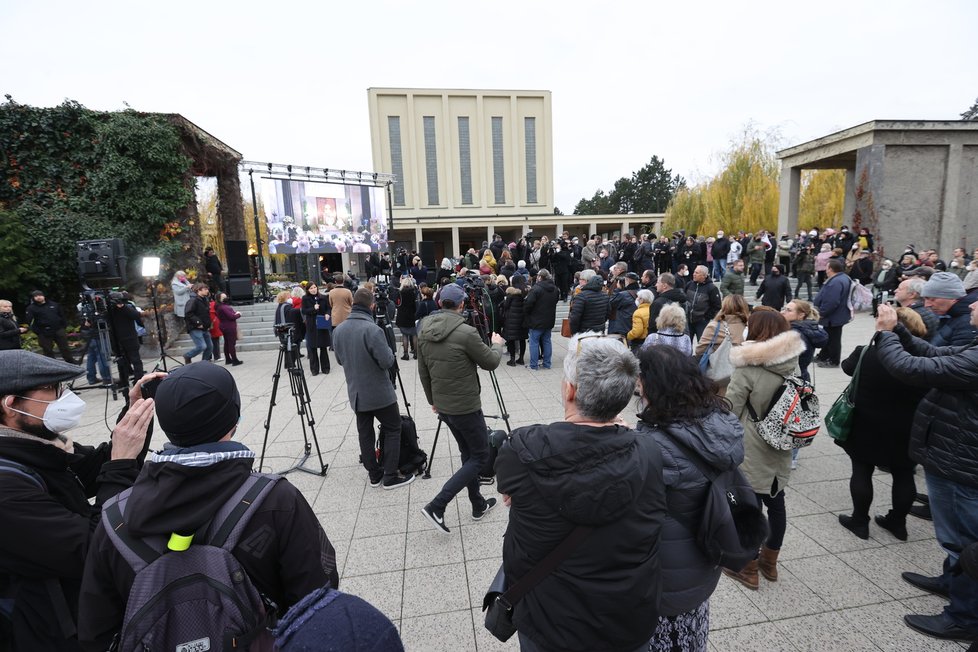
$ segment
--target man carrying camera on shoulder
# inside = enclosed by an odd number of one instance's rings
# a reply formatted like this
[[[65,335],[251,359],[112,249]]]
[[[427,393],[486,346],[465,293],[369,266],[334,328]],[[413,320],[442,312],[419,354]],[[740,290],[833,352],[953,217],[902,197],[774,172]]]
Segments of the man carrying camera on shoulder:
[[[479,471],[488,460],[488,431],[481,407],[481,387],[476,368],[492,371],[500,364],[501,353],[485,343],[476,329],[466,323],[461,313],[466,299],[465,290],[451,283],[441,289],[438,296],[439,310],[426,317],[419,333],[418,370],[427,400],[439,417],[449,428],[459,447],[462,465],[446,483],[436,497],[421,509],[425,517],[447,535],[450,531],[445,522],[445,510],[448,504],[463,488],[467,488],[474,520],[479,520],[497,503],[495,498],[484,498],[480,493]],[[504,340],[497,334],[493,334],[491,343],[502,344]]]

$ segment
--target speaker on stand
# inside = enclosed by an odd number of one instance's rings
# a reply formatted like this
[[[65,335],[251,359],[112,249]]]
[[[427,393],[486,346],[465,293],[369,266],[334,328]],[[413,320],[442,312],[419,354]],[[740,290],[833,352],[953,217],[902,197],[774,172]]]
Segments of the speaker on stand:
[[[435,245],[434,241],[420,241],[419,243],[418,254],[422,261],[422,263],[430,269],[437,269],[438,265],[435,254]]]

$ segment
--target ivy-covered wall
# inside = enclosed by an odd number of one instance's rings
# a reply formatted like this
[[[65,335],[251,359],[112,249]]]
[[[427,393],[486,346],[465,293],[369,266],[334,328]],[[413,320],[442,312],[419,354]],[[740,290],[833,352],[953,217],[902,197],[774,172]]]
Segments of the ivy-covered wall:
[[[9,96],[0,106],[0,255],[4,270],[0,277],[0,296],[23,306],[33,288],[42,288],[53,297],[73,306],[79,287],[75,241],[116,237],[125,240],[131,280],[138,280],[138,264],[143,255],[159,255],[171,262],[171,268],[197,266],[199,253],[194,245],[200,238],[195,219],[192,165],[177,127],[165,115],[140,113],[132,110],[111,113],[92,111],[71,100],[52,108],[38,108],[17,103]]]

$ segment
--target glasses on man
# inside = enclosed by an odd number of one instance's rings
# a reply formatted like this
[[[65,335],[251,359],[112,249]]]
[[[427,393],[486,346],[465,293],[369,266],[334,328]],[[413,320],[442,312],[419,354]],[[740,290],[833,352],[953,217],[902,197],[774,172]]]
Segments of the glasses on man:
[[[618,334],[591,333],[579,336],[577,341],[576,354],[579,355],[581,350],[582,344],[585,340],[600,338],[608,338],[617,340],[627,347],[627,344],[625,336]]]

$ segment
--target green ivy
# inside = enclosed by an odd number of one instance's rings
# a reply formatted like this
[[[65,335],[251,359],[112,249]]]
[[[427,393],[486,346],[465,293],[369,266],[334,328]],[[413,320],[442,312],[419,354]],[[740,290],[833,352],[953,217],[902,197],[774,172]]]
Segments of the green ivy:
[[[175,255],[182,247],[182,242],[160,237],[164,224],[176,222],[185,227],[180,213],[194,200],[190,159],[184,154],[178,130],[165,116],[128,110],[114,113],[92,111],[71,100],[50,109],[18,104],[9,97],[0,107],[0,159],[4,168],[0,178],[0,226],[4,235],[0,251],[7,270],[0,289],[18,304],[35,287],[43,287],[53,296],[62,300],[78,292],[75,241],[116,237],[124,240],[132,273],[143,254]]]

